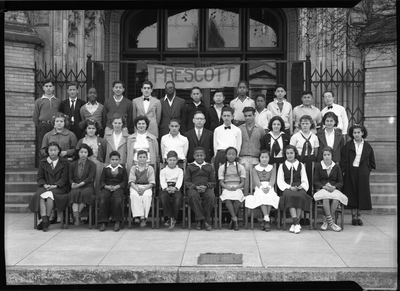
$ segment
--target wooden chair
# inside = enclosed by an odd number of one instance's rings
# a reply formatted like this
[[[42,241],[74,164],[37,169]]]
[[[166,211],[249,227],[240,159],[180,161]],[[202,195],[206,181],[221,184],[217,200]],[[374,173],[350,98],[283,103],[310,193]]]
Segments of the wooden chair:
[[[182,219],[182,228],[184,229],[186,226],[186,215],[185,210],[187,206],[188,209],[188,217],[189,223],[191,218],[191,211],[190,207],[187,202],[186,192],[184,182],[184,180],[183,180],[181,189],[183,197],[183,201],[182,210],[183,214]],[[162,207],[160,207],[161,202],[160,204],[159,194],[161,190],[161,185],[159,185],[158,190],[158,192],[156,196],[156,228],[159,229],[161,219],[160,214],[160,210],[162,210]],[[186,161],[180,166],[183,170],[183,176],[185,175],[186,167],[187,163]],[[166,165],[167,164],[161,163],[160,162],[160,166],[159,170],[161,171]],[[188,227],[191,227],[190,223],[189,224],[188,222]]]
[[[62,219],[60,223],[60,229],[68,229],[68,207],[66,207],[65,214],[65,218],[64,217],[64,212],[60,212]],[[40,212],[35,212],[34,215],[34,229],[37,229],[37,224],[39,213]],[[64,219],[66,220],[65,222]]]

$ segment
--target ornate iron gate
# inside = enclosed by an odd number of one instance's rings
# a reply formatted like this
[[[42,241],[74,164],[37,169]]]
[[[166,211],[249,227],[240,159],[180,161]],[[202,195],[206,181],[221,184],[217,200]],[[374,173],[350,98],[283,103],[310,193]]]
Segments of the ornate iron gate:
[[[362,124],[364,120],[364,73],[362,70],[354,68],[354,63],[352,63],[351,68],[344,68],[343,62],[340,69],[328,69],[323,70],[322,63],[319,69],[314,70],[311,75],[311,88],[313,92],[315,101],[317,107],[322,109],[325,106],[322,94],[327,90],[333,91],[335,98],[335,103],[342,105],[346,110],[349,120],[349,126],[357,123]]]

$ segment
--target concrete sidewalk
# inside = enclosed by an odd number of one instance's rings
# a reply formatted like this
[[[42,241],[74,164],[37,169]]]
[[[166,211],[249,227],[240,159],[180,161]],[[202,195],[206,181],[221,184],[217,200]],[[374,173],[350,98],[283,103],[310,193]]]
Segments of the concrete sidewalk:
[[[136,225],[131,229],[126,228],[115,233],[110,226],[105,232],[100,232],[96,229],[89,230],[87,225],[71,226],[67,229],[59,230],[59,224],[52,225],[48,232],[33,230],[33,214],[25,213],[5,213],[5,254],[7,273],[7,284],[48,284],[125,283],[208,282],[269,281],[289,281],[354,280],[364,288],[397,288],[397,215],[363,215],[364,227],[350,225],[350,216],[346,215],[344,231],[338,233],[331,231],[310,230],[304,225],[300,234],[294,234],[287,231],[278,230],[274,227],[267,233],[258,229],[246,230],[242,227],[239,231],[227,230],[225,224],[222,230],[202,231],[182,229],[178,226],[170,232],[166,227],[152,230],[149,226],[143,229]],[[239,265],[198,265],[199,256],[206,253],[225,253],[242,254],[243,262]]]

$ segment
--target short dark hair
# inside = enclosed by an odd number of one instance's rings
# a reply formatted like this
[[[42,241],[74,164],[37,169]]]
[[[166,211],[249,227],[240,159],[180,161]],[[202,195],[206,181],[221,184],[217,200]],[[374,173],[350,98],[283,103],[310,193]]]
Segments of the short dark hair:
[[[194,113],[193,117],[197,115],[198,114],[202,114],[205,118],[206,116],[202,111],[198,110]]]
[[[79,152],[82,148],[87,150],[88,152],[88,157],[92,156],[93,155],[93,151],[91,147],[85,143],[83,143],[77,148],[76,152],[78,157],[79,157]]]
[[[222,116],[223,112],[230,112],[233,116],[234,112],[234,109],[228,106],[224,106],[221,110],[221,114]]]
[[[203,147],[199,146],[198,146],[194,148],[193,153],[194,155],[195,152],[200,150],[203,151],[204,155],[205,153],[205,149]]]
[[[52,83],[53,87],[54,85],[54,81],[52,79],[48,78],[47,77],[44,81],[43,79],[43,86],[48,83]]]
[[[275,91],[279,88],[281,88],[285,90],[286,92],[286,87],[282,84],[277,84],[275,87]]]
[[[230,146],[232,147],[228,147],[225,151],[225,154],[226,156],[229,150],[233,150],[237,153],[235,154],[238,155],[238,150],[234,147]]]
[[[67,89],[71,86],[75,86],[77,90],[78,88],[78,83],[73,81],[71,83],[70,81],[67,85]]]
[[[112,116],[111,120],[111,124],[114,120],[119,119],[121,119],[123,124],[122,126],[124,127],[126,125],[126,121],[124,117],[123,118],[122,114],[118,113],[114,113]]]
[[[273,122],[277,120],[281,123],[281,131],[285,132],[285,124],[283,120],[280,116],[275,116],[271,118],[268,125],[268,129],[271,131],[273,130],[272,127]]]
[[[270,152],[266,149],[264,149],[260,151],[259,158],[260,160],[261,155],[265,153],[268,154],[269,158],[270,156]]]
[[[323,117],[322,118],[322,124],[325,124],[326,119],[329,118],[333,118],[333,119],[335,122],[334,126],[336,127],[338,124],[338,117],[334,112],[330,111],[326,113],[325,113]]]
[[[248,82],[244,80],[240,80],[238,83],[237,87],[241,86],[239,85],[243,83],[244,85],[245,83],[247,90],[249,87]]]
[[[368,131],[367,130],[363,125],[359,124],[355,124],[349,128],[348,131],[348,135],[353,141],[354,139],[353,133],[354,129],[355,129],[359,128],[363,134],[362,137],[363,139],[367,138],[368,135]]]
[[[175,88],[176,87],[174,82],[172,81],[167,81],[165,84],[165,88],[167,85],[167,84],[171,83],[174,87]]]
[[[328,90],[324,91],[325,92],[321,95],[324,97],[325,93],[329,93],[327,92],[331,93],[333,97],[335,96],[333,92],[334,91]]]
[[[303,115],[302,117],[301,115],[299,122],[299,126],[301,127],[300,123],[301,123],[302,120],[306,120],[310,121],[311,125],[310,129],[314,129],[315,128],[315,124],[311,116],[309,115]]]
[[[141,116],[137,116],[134,121],[134,124],[136,128],[138,123],[138,122],[143,120],[144,122],[145,120],[146,126],[146,131],[149,126],[150,122],[150,120],[146,117],[148,116],[139,115]]]
[[[257,94],[255,97],[255,101],[256,101],[258,97],[262,97],[264,100],[265,102],[266,100],[266,96],[263,94]]]
[[[215,96],[215,94],[219,93],[223,93],[222,94],[224,97],[224,93],[222,89],[217,89],[214,93],[213,91],[213,96]]]
[[[247,107],[244,107],[242,111],[242,113],[249,112],[251,111],[254,115],[256,110],[252,107],[250,106]]]
[[[83,122],[85,123],[85,127],[84,127],[86,130],[89,125],[94,125],[96,129],[96,132],[99,128],[99,123],[96,121],[92,119],[87,119]]]
[[[313,95],[313,94],[311,90],[306,90],[302,92],[302,96],[310,94],[312,97]]]
[[[55,124],[55,119],[58,118],[63,118],[64,120],[64,128],[66,128],[69,124],[69,116],[60,112],[57,113],[52,117],[51,124],[53,127]]]
[[[122,81],[118,80],[114,80],[116,81],[113,81],[112,86],[113,87],[117,84],[121,84],[124,89],[125,89],[125,85]]]
[[[167,154],[167,159],[172,157],[177,158],[178,158],[178,155],[176,151],[171,150],[171,152],[170,150]]]
[[[144,85],[150,85],[151,89],[153,89],[153,85],[151,81],[145,80],[147,81],[145,81],[142,83],[142,87],[143,89]]]
[[[294,150],[295,156],[296,158],[298,155],[298,151],[296,147],[294,145],[288,144],[283,150],[285,160],[287,159],[286,152],[287,150],[292,149]]]
[[[173,118],[171,120],[170,118],[169,124],[173,123],[171,122],[177,122],[180,126],[181,124],[181,123],[179,119]]]
[[[192,91],[196,89],[200,91],[201,94],[201,88],[197,86],[195,86],[191,89],[191,93],[192,93],[194,92]]]
[[[137,157],[139,157],[139,155],[145,154],[147,158],[148,156],[148,152],[144,150],[139,150],[137,153]]]
[[[49,156],[49,148],[52,146],[56,146],[58,148],[59,152],[58,151],[58,156],[60,155],[62,150],[60,146],[57,142],[53,141],[49,143],[45,149],[45,153]]]
[[[109,155],[110,160],[112,156],[117,156],[119,159],[121,157],[120,153],[117,151],[111,151]]]
[[[323,155],[323,152],[327,151],[331,153],[333,155],[334,154],[334,150],[329,146],[327,146],[323,148],[322,153]]]

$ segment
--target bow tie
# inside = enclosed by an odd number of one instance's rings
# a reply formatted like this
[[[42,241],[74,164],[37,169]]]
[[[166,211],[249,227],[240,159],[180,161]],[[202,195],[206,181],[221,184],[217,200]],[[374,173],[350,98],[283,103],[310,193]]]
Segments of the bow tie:
[[[149,101],[149,97],[144,97],[144,101]]]
[[[328,106],[328,110],[333,108],[333,106]]]
[[[231,126],[225,126],[225,131],[227,129],[231,129]]]

